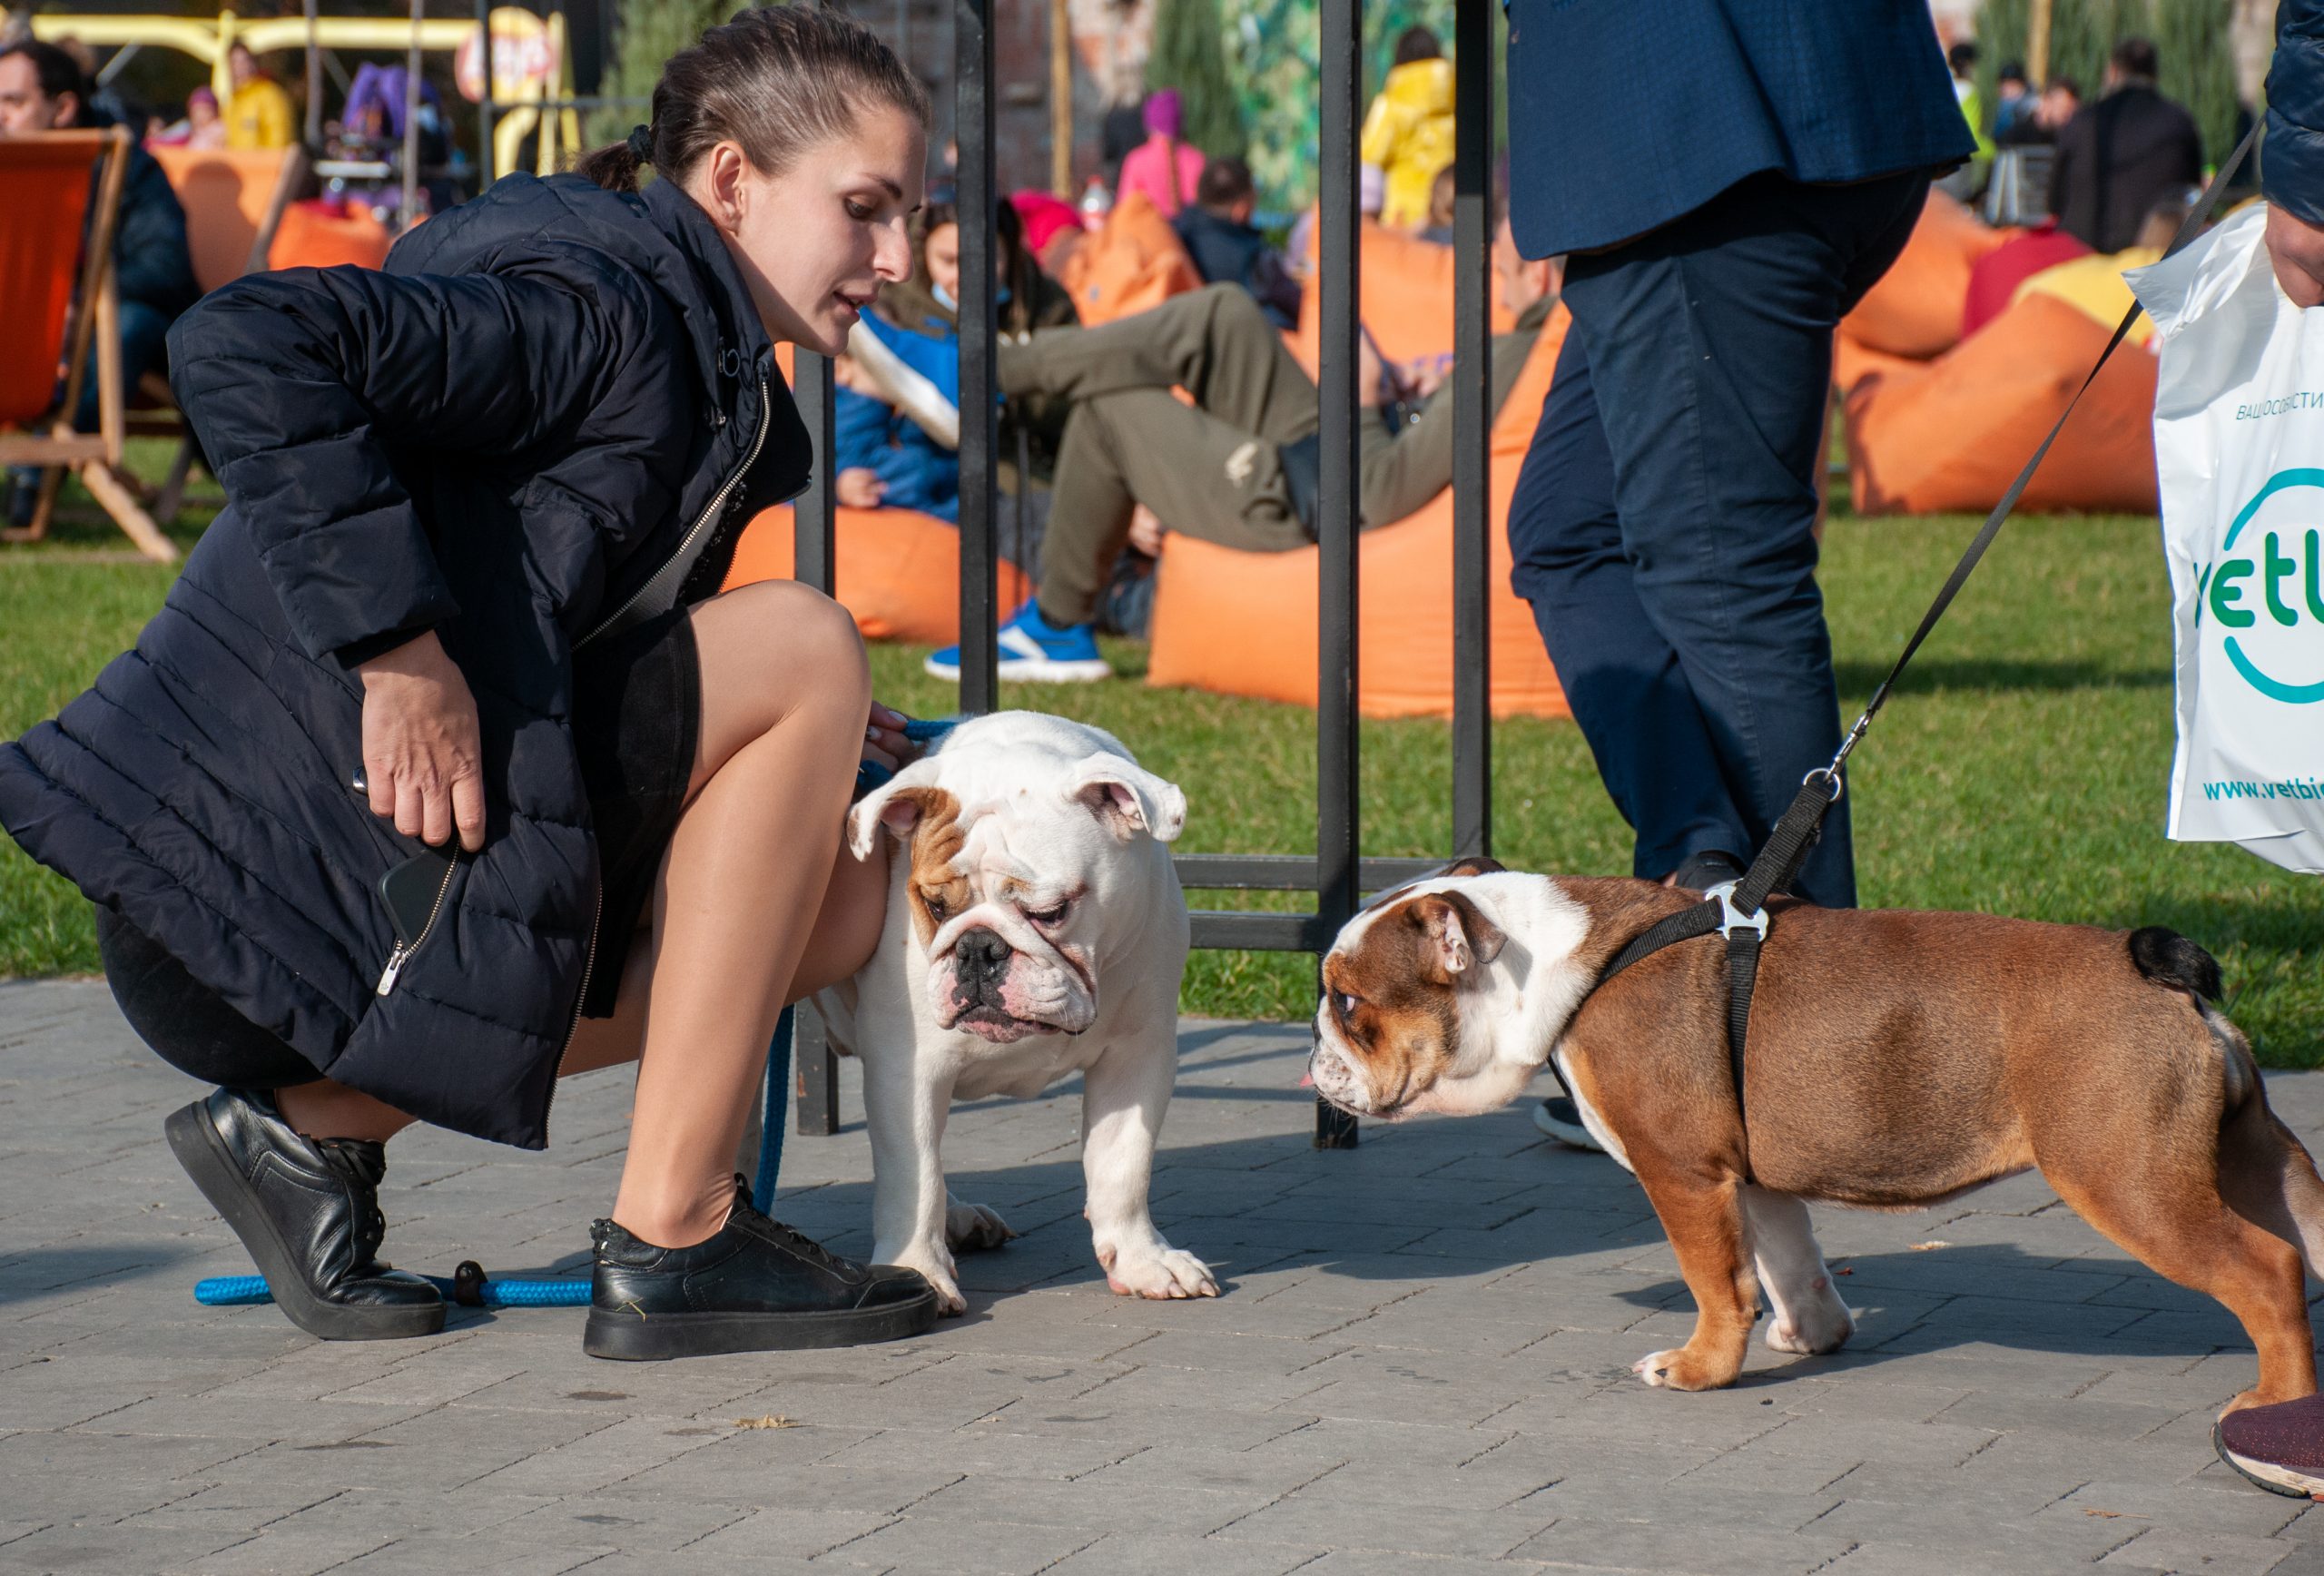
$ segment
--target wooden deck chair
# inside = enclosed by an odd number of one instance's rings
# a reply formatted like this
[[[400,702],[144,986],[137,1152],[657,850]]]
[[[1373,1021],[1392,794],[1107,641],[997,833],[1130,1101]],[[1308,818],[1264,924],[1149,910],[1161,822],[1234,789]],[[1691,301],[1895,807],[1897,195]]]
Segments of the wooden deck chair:
[[[198,285],[206,293],[250,272],[263,271],[283,216],[310,168],[304,149],[296,145],[278,150],[231,150],[159,146],[150,150],[172,184],[185,212],[189,248]],[[179,443],[168,476],[153,495],[153,511],[162,521],[173,519],[181,505],[189,473],[200,452],[164,378],[148,371],[139,382],[126,421],[130,436],[176,438]]]
[[[143,554],[161,562],[174,561],[179,554],[142,507],[119,468],[124,435],[123,374],[112,251],[130,144],[128,131],[118,127],[101,132],[68,132],[0,138],[0,310],[11,322],[11,333],[0,337],[0,465],[41,467],[44,472],[30,528],[0,532],[0,539],[35,539],[44,537],[64,472],[69,468]],[[94,344],[97,360],[99,432],[82,435],[73,426]],[[56,397],[59,350],[65,367],[62,399]],[[94,173],[94,212],[89,212]]]

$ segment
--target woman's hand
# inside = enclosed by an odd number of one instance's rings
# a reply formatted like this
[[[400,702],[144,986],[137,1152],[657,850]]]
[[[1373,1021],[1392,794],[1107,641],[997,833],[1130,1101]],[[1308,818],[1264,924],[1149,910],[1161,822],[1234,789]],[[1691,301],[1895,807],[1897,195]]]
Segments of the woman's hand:
[[[1149,557],[1159,557],[1167,528],[1155,513],[1143,504],[1134,507],[1128,538],[1129,546]]]
[[[922,754],[922,747],[906,738],[901,731],[908,720],[903,714],[873,701],[867,724],[862,759],[876,763],[891,773]]]
[[[2324,303],[2324,228],[2306,222],[2280,206],[2270,206],[2265,223],[2265,241],[2278,282],[2295,305],[2304,309]]]
[[[486,816],[478,716],[472,693],[432,630],[356,667],[365,690],[361,718],[361,746],[370,808],[377,815],[392,818],[399,832],[439,847],[458,831],[462,847],[472,853],[483,845]]]
[[[879,507],[887,487],[875,471],[868,468],[856,467],[840,470],[835,479],[835,492],[838,502],[844,507],[867,509]]]

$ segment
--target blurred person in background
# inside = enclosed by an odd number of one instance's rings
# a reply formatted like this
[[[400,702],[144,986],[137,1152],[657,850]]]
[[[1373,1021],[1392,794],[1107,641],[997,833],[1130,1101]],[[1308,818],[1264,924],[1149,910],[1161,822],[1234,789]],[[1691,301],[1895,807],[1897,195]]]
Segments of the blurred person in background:
[[[1151,94],[1145,102],[1141,116],[1147,133],[1144,143],[1123,156],[1116,201],[1128,197],[1134,192],[1144,192],[1165,217],[1175,217],[1185,205],[1195,201],[1206,158],[1201,150],[1183,141],[1183,99],[1177,89],[1162,89]]]
[[[1454,74],[1435,34],[1424,26],[1414,25],[1400,35],[1383,89],[1368,108],[1358,148],[1363,164],[1380,172],[1383,186],[1379,222],[1392,229],[1417,230],[1429,222],[1431,187],[1438,172],[1452,162],[1454,152]]]
[[[2023,63],[2013,60],[2004,64],[1998,70],[1991,135],[1996,144],[2006,144],[2015,140],[2015,133],[2021,123],[2030,122],[2038,105],[2038,96],[2032,91]]]
[[[1256,191],[1250,168],[1239,158],[1225,158],[1209,162],[1199,182],[1196,204],[1178,214],[1172,226],[1206,283],[1234,283],[1246,290],[1276,328],[1288,330],[1297,326],[1301,300],[1301,286],[1290,278],[1282,257],[1250,222],[1256,208]]]
[[[233,86],[230,103],[225,106],[226,146],[239,150],[264,150],[288,147],[297,140],[296,115],[290,95],[261,65],[248,46],[238,42],[229,50],[229,69]]]
[[[2063,229],[2100,252],[2117,252],[2133,244],[2144,219],[2158,205],[2203,180],[2203,151],[2200,132],[2187,110],[2157,92],[2158,54],[2152,42],[2133,36],[2118,42],[2111,54],[2102,98],[2075,113],[2059,134],[2051,173],[2049,205]]]

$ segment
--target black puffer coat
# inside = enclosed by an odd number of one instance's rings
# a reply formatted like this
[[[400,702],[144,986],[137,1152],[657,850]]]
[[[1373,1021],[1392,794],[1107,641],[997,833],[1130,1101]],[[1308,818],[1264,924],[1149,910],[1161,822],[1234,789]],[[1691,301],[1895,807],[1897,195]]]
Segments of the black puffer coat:
[[[172,331],[173,381],[230,498],[134,649],[106,666],[92,690],[0,752],[0,822],[32,853],[153,937],[230,1003],[338,1079],[441,1126],[532,1148],[544,1145],[555,1076],[588,970],[599,874],[570,723],[572,649],[626,604],[697,527],[717,544],[686,583],[695,596],[714,589],[742,521],[804,485],[810,447],[740,276],[708,217],[667,181],[626,197],[572,177],[513,177],[399,241],[385,272],[296,270],[243,280],[206,298]],[[417,850],[349,786],[360,760],[359,662],[431,625],[465,675],[479,705],[489,821],[484,851],[459,862],[438,921],[383,996],[376,990],[395,938],[376,882]]]

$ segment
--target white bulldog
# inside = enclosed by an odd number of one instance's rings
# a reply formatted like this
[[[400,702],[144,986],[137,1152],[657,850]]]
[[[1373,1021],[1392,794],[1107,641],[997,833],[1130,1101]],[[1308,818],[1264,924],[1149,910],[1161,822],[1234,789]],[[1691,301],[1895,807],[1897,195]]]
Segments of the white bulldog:
[[[1218,1295],[1207,1266],[1159,1236],[1147,1211],[1152,1157],[1175,1081],[1177,1007],[1190,935],[1186,903],[1166,846],[1184,827],[1185,796],[1177,786],[1146,771],[1103,730],[1045,714],[1013,711],[964,722],[850,812],[846,835],[854,856],[866,858],[882,835],[896,837],[885,929],[874,957],[852,980],[816,996],[834,1049],[862,1057],[875,1175],[873,1261],[917,1268],[937,1290],[941,1313],[966,1311],[955,1275],[954,1251],[998,1246],[1013,1234],[992,1210],[950,1197],[939,1151],[950,1102],[1002,1094],[1028,1098],[1077,1070],[1085,1076],[1083,1137],[1087,1207],[1096,1256],[1114,1292],[1163,1299]]]

